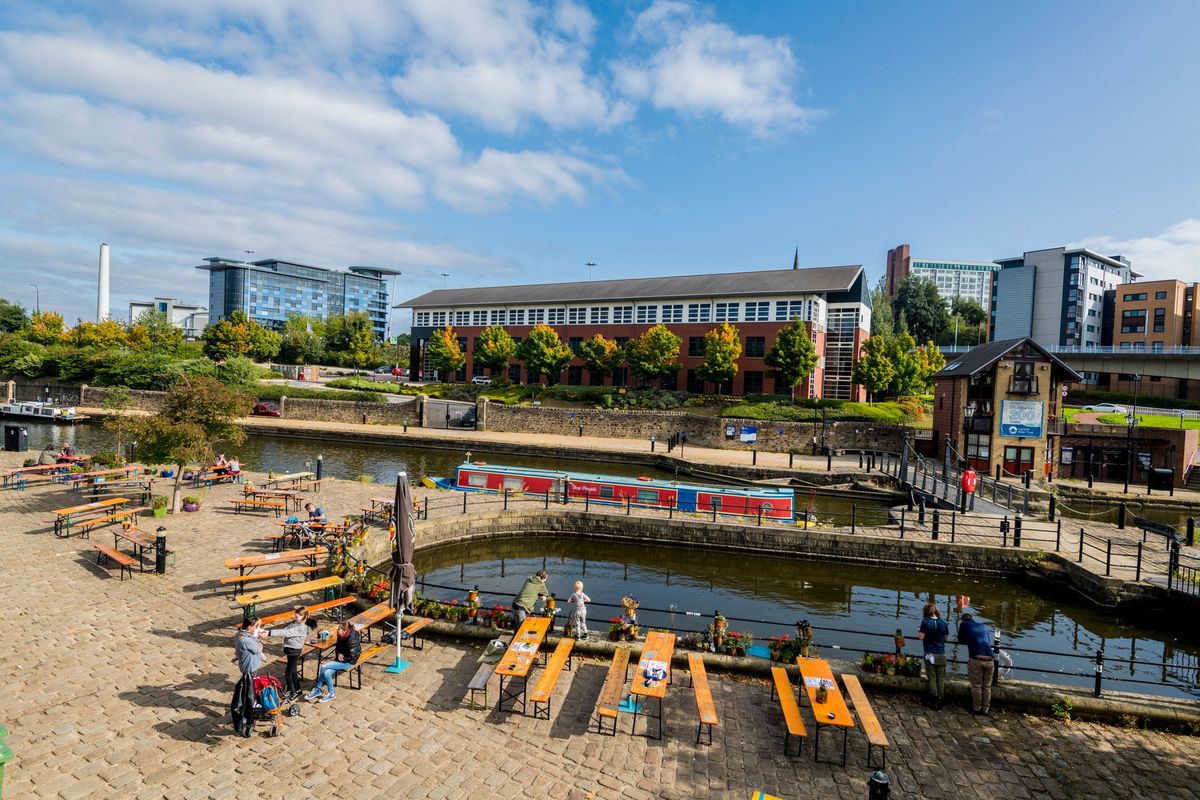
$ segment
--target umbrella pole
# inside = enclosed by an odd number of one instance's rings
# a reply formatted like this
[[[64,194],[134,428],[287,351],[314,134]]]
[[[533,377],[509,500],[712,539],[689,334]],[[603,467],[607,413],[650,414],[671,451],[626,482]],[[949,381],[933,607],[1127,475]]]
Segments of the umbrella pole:
[[[403,608],[401,600],[401,605],[398,605],[396,615],[396,660],[392,665],[386,668],[386,672],[397,674],[401,673],[411,665],[411,662],[402,660],[402,636],[403,634],[402,621]],[[395,597],[392,602],[396,602]]]

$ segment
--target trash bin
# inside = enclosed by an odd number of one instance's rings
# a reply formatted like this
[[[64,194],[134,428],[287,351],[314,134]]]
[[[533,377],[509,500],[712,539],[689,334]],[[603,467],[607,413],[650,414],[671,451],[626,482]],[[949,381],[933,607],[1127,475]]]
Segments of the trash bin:
[[[4,726],[0,723],[0,797],[3,797],[3,788],[5,765],[11,760],[13,756],[12,752],[5,743],[8,732]]]
[[[5,451],[14,452],[26,452],[28,449],[28,432],[26,428],[19,425],[6,424],[4,427],[4,447]]]

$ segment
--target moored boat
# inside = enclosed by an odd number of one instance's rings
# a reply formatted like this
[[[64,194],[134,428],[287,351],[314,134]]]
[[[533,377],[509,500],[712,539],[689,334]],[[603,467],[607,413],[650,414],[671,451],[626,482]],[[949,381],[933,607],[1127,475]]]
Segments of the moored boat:
[[[73,407],[61,407],[54,404],[40,401],[14,401],[6,403],[0,407],[0,413],[4,416],[60,422],[74,422],[89,419],[86,415],[77,414]]]

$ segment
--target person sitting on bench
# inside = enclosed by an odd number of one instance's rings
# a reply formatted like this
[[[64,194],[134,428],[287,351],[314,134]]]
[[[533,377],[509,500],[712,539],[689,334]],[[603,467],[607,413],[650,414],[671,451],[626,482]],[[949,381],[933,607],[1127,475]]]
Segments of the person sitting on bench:
[[[336,698],[334,676],[336,672],[351,669],[355,666],[361,654],[361,635],[347,619],[338,624],[335,648],[336,658],[324,663],[321,667],[313,689],[304,699],[312,701],[327,702]]]
[[[69,442],[64,442],[58,455],[56,463],[73,463],[75,460],[75,453],[74,449]]]
[[[307,502],[304,507],[309,516],[308,521],[323,523],[328,521],[323,509],[314,505],[312,502]]]
[[[225,475],[228,471],[228,463],[224,454],[219,454],[212,467],[211,472],[215,475]]]
[[[227,474],[235,477],[241,472],[240,461],[235,455],[228,461],[226,470]]]

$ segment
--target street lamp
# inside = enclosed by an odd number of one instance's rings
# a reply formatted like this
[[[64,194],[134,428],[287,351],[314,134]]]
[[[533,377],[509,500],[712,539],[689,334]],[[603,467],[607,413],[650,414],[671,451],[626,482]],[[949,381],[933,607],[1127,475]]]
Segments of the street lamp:
[[[35,303],[36,313],[40,315],[40,288],[37,284],[33,283],[27,284],[35,288]]]
[[[443,279],[443,288],[446,288],[446,281],[449,276],[449,273],[444,272],[440,274]]]
[[[1127,430],[1127,467],[1126,471],[1124,492],[1127,493],[1132,479],[1133,468],[1132,445],[1132,434],[1134,429],[1138,424],[1137,411],[1137,393],[1142,378],[1142,374],[1135,374],[1131,376],[1134,383],[1134,390],[1132,410],[1130,414],[1126,416]]]
[[[592,269],[596,266],[596,262],[589,262],[591,261],[585,263],[585,265],[588,269],[588,280],[591,281],[592,279]]]

